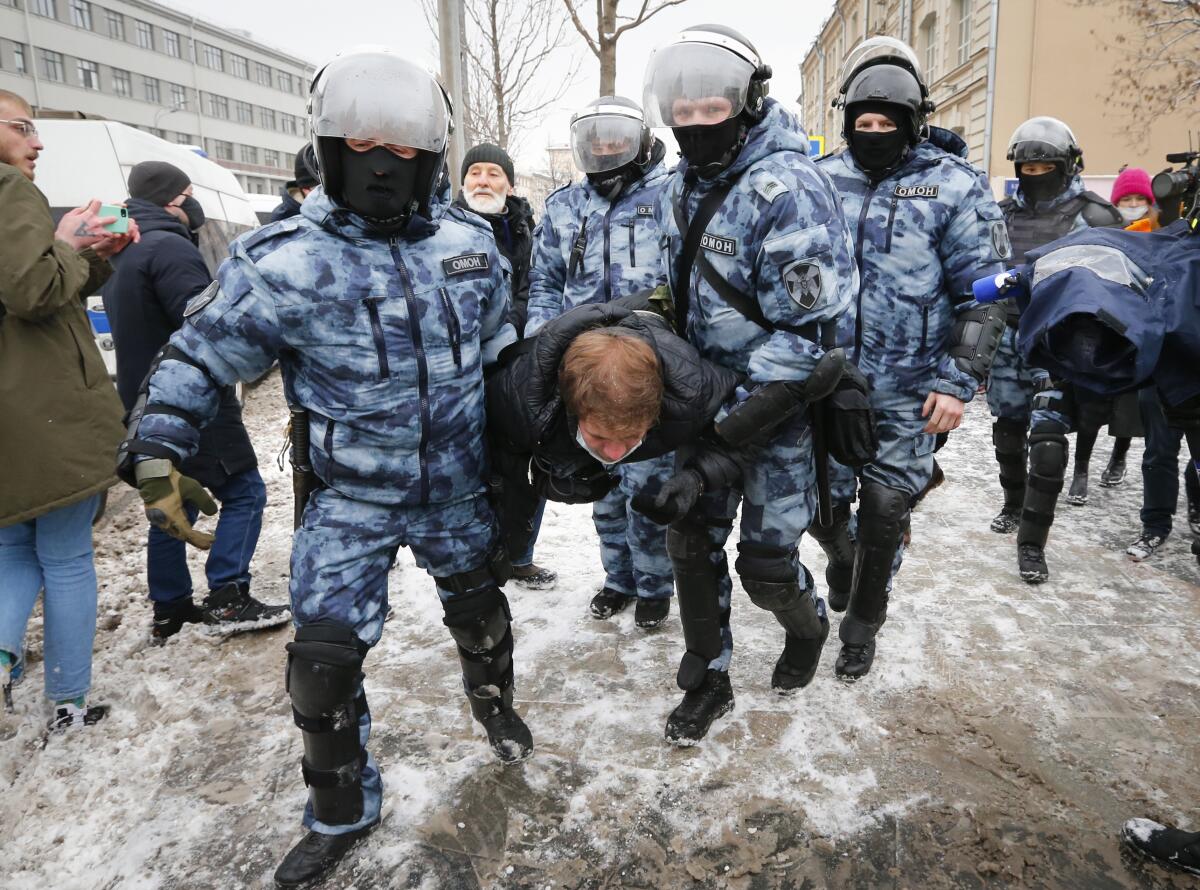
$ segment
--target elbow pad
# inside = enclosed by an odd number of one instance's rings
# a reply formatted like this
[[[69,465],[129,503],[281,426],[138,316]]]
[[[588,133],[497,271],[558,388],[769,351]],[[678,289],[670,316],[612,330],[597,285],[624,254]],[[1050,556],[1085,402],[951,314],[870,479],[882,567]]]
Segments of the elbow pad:
[[[750,393],[749,397],[734,406],[724,418],[713,426],[719,438],[730,446],[739,447],[771,431],[789,418],[808,403],[819,401],[832,393],[841,380],[847,365],[843,349],[837,348],[825,353],[804,381],[778,381],[759,386]]]
[[[977,380],[982,382],[988,375],[1005,330],[1007,314],[1002,305],[988,304],[966,310],[957,316],[951,336],[950,356],[958,369],[973,376]]]

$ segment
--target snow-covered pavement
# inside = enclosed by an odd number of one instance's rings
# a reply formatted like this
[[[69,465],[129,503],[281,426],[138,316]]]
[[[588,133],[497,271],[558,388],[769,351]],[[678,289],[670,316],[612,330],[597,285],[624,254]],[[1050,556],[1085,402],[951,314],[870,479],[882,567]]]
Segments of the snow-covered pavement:
[[[871,676],[853,687],[835,681],[836,628],[813,685],[790,699],[769,692],[769,673],[782,644],[782,630],[735,586],[734,710],[699,748],[675,749],[662,740],[663,721],[680,696],[673,682],[682,640],[676,616],[655,633],[639,632],[628,613],[609,623],[590,619],[585,607],[603,578],[588,508],[549,506],[537,560],[561,573],[555,591],[508,590],[515,618],[518,705],[534,733],[537,753],[522,766],[501,768],[468,715],[454,652],[431,583],[403,552],[390,580],[395,616],[366,663],[374,749],[385,778],[385,822],[324,886],[332,888],[643,888],[1000,887],[1095,888],[1192,886],[1187,879],[1123,858],[1115,841],[1120,821],[1135,814],[1199,825],[1200,775],[1200,571],[1188,550],[1186,522],[1154,561],[1134,565],[1121,552],[1138,531],[1140,441],[1134,444],[1129,481],[1117,490],[1094,486],[1089,506],[1061,506],[1049,549],[1051,581],[1034,588],[1016,578],[1014,540],[986,529],[1000,499],[986,407],[976,403],[939,457],[949,479],[914,515],[913,535]],[[5,888],[231,888],[268,886],[278,858],[299,836],[301,744],[283,688],[285,629],[215,642],[191,627],[161,648],[149,644],[142,544],[145,524],[136,497],[119,490],[96,539],[101,596],[93,700],[111,705],[111,715],[94,729],[42,743],[40,614],[31,627],[29,677],[16,690],[18,713],[0,717],[1,883]],[[274,466],[287,418],[275,374],[248,394],[247,415],[271,497],[255,567],[255,595],[271,603],[285,599],[291,524],[290,476]],[[806,538],[801,556],[821,579],[824,557]],[[1092,471],[1098,476],[1109,446],[1102,438]]]

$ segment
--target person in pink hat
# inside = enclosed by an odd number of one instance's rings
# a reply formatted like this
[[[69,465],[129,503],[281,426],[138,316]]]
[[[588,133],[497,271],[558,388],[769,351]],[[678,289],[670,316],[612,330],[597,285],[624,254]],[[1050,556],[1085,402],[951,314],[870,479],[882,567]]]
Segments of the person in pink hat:
[[[1125,167],[1119,173],[1114,183],[1110,200],[1124,219],[1127,227],[1136,226],[1137,230],[1153,231],[1158,228],[1158,213],[1149,175],[1144,169],[1133,167]]]

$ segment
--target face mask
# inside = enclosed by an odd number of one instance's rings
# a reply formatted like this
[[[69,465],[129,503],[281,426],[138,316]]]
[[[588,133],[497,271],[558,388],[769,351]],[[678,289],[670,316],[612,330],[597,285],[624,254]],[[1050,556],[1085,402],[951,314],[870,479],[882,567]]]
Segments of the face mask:
[[[179,206],[186,216],[188,220],[188,229],[194,232],[199,230],[204,225],[206,218],[201,204],[193,196],[188,196]]]
[[[343,142],[340,148],[342,181],[342,197],[347,208],[372,222],[405,219],[414,209],[418,158],[402,159],[381,145],[362,153],[353,151]]]
[[[1143,218],[1149,213],[1149,205],[1144,206],[1119,206],[1116,208],[1126,223],[1131,223]]]
[[[617,460],[610,460],[591,448],[587,443],[581,431],[577,429],[576,436],[576,442],[591,456],[606,467],[611,467],[630,455],[640,447],[644,441],[644,435]]]
[[[1033,176],[1018,173],[1018,178],[1021,192],[1031,206],[1053,199],[1063,191],[1066,184],[1061,173],[1057,171]]]
[[[672,128],[682,155],[700,176],[709,176],[717,174],[732,161],[742,133],[740,120],[736,117],[715,125],[700,125]]]
[[[477,213],[493,215],[499,214],[505,210],[506,202],[505,196],[496,194],[486,190],[482,190],[475,194],[464,192],[465,198],[469,207]]]
[[[898,127],[896,130],[884,132],[878,131],[851,131],[848,141],[851,153],[857,163],[867,172],[881,172],[895,167],[903,157],[908,142],[906,133]]]

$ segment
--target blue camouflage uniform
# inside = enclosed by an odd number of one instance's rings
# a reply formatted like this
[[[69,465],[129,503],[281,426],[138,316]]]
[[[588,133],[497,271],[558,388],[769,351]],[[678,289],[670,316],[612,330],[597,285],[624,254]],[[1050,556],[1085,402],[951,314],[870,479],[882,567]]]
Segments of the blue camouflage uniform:
[[[931,139],[915,145],[899,168],[874,184],[847,149],[819,160],[817,166],[832,178],[852,230],[860,279],[857,312],[841,320],[838,342],[849,342],[848,354],[871,383],[880,447],[876,458],[860,471],[861,478],[903,492],[910,500],[925,488],[932,476],[935,435],[924,432],[923,406],[930,392],[944,393],[968,403],[981,382],[958,366],[948,353],[955,315],[977,306],[970,294],[974,279],[1002,272],[1010,253],[1004,221],[983,173],[944,146],[958,148],[962,140],[933,127]],[[854,471],[831,461],[831,489],[835,504],[853,501],[858,485]],[[903,545],[895,553],[891,575],[900,567]]]
[[[850,233],[830,179],[809,160],[807,136],[796,118],[776,101],[767,98],[765,117],[750,129],[745,143],[732,165],[710,181],[689,176],[686,160],[671,176],[659,200],[658,215],[664,227],[665,265],[672,270],[683,246],[676,212],[692,220],[705,196],[717,183],[734,183],[706,229],[700,252],[720,278],[755,302],[770,324],[791,327],[837,322],[852,313],[858,282]],[[798,560],[795,546],[814,518],[816,499],[812,438],[806,412],[800,411],[774,431],[765,442],[750,445],[735,455],[742,469],[741,491],[729,488],[704,492],[692,514],[702,517],[709,546],[708,559],[718,574],[722,653],[707,664],[709,669],[727,671],[733,644],[729,623],[731,582],[723,548],[741,502],[740,547],[760,547],[783,560],[807,597],[816,598],[811,574]],[[701,275],[698,261],[691,271],[686,335],[706,360],[746,375],[750,384],[805,380],[825,351],[815,330],[808,336],[779,328],[770,332],[732,307]]]
[[[579,305],[609,301],[651,290],[665,283],[659,229],[654,216],[658,196],[668,176],[664,163],[657,161],[640,180],[627,186],[612,203],[596,191],[587,179],[562,187],[547,198],[544,214],[535,231],[525,336],[531,336],[548,321]],[[666,548],[665,528],[629,507],[630,499],[642,489],[654,493],[671,474],[675,461],[670,454],[652,460],[612,467],[611,472],[619,477],[621,483],[593,506],[593,518],[601,546],[601,560],[606,573],[605,588],[624,595],[652,599],[670,598],[673,590],[671,567]]]
[[[170,448],[181,460],[196,451],[198,426],[215,415],[220,386],[258,378],[279,361],[290,405],[308,410],[312,466],[325,487],[310,498],[293,541],[290,592],[296,627],[323,621],[350,627],[366,647],[378,642],[387,610],[387,574],[399,546],[409,546],[419,566],[438,578],[479,569],[492,551],[498,529],[484,493],[485,471],[483,369],[516,334],[503,323],[509,308],[508,269],[484,220],[435,199],[429,220],[415,215],[404,234],[387,239],[368,234],[360,217],[339,208],[318,188],[304,202],[300,214],[235,240],[214,284],[189,305],[187,320],[149,382],[148,406],[137,430],[139,439]],[[324,825],[306,808],[304,826],[329,834],[349,832],[378,820],[383,786],[373,756],[362,767],[363,818],[353,824]],[[364,705],[359,716],[360,740],[365,749],[371,723]],[[443,602],[457,595],[438,586]]]

